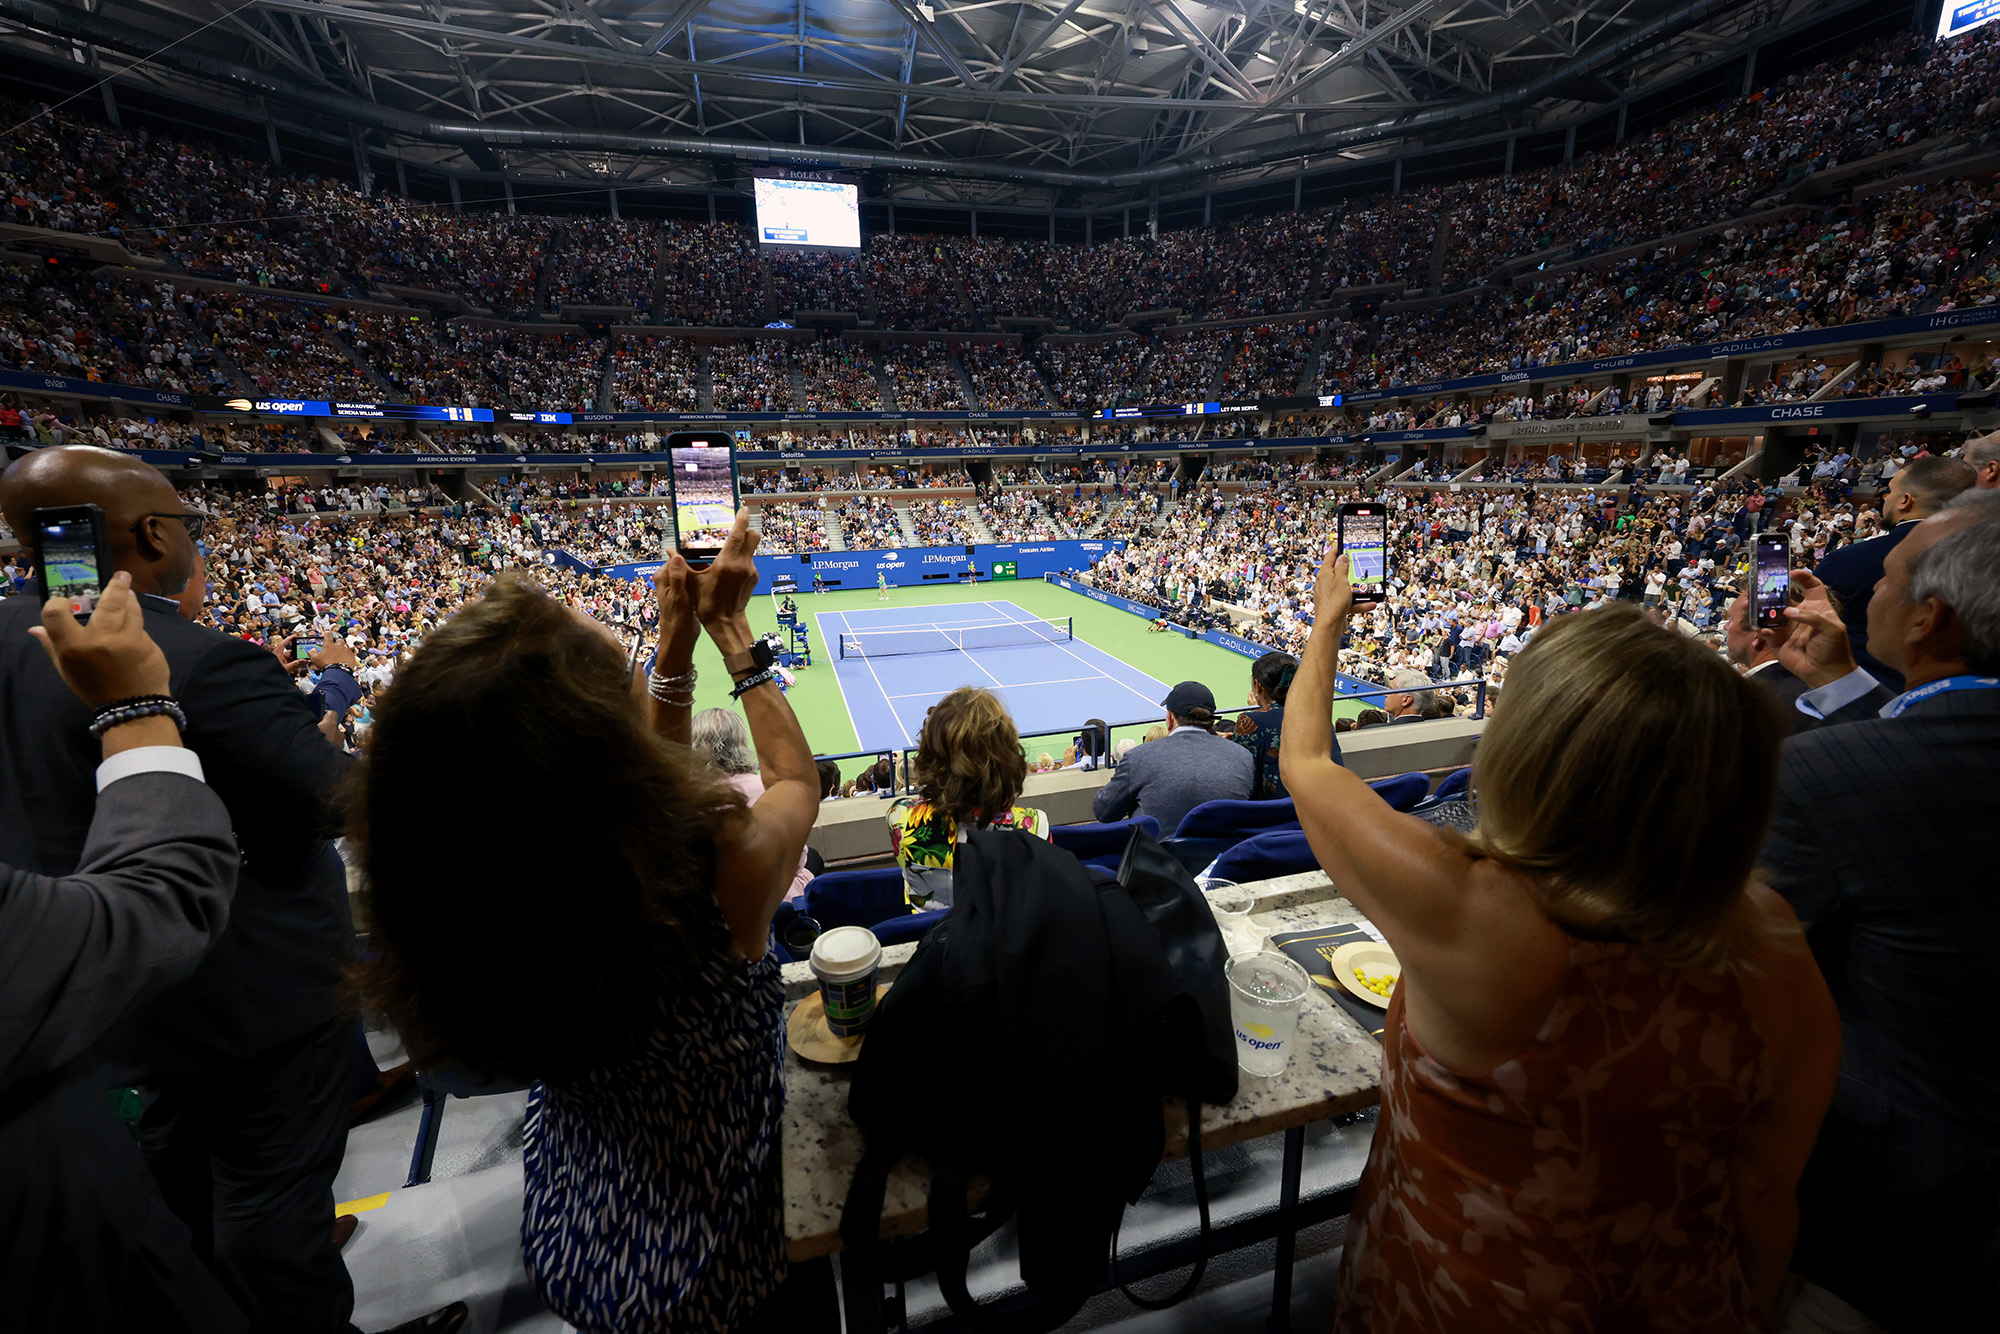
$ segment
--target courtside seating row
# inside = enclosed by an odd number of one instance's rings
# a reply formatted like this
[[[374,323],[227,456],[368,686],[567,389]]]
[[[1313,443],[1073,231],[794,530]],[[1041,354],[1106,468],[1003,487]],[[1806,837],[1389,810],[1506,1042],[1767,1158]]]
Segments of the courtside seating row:
[[[1290,798],[1274,800],[1224,800],[1205,803],[1188,812],[1172,836],[1162,842],[1191,873],[1240,884],[1310,871],[1317,867]],[[800,911],[826,929],[849,924],[869,927],[885,945],[914,942],[947,913],[944,908],[910,913],[901,871],[893,868],[825,872],[808,883]],[[1050,841],[1086,862],[1115,872],[1134,828],[1159,838],[1159,823],[1149,816],[1122,822],[1051,826]],[[1410,811],[1433,803],[1466,798],[1471,770],[1463,768],[1446,777],[1433,793],[1426,774],[1412,773],[1374,781],[1369,785],[1396,811]]]

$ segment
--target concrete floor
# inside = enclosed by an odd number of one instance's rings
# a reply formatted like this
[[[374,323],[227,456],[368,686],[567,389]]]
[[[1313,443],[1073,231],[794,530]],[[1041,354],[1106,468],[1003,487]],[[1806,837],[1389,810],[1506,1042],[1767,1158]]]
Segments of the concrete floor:
[[[523,1188],[521,1142],[527,1095],[522,1092],[447,1102],[430,1183],[404,1189],[421,1105],[413,1095],[351,1132],[335,1199],[346,1203],[386,1193],[387,1202],[357,1214],[359,1226],[344,1253],[356,1290],[355,1324],[364,1331],[382,1330],[458,1299],[470,1305],[469,1334],[562,1334],[570,1327],[541,1303],[522,1264],[519,1235]],[[1272,1246],[1267,1244],[1216,1258],[1196,1296],[1167,1312],[1140,1312],[1117,1292],[1096,1298],[1065,1328],[1133,1334],[1169,1334],[1173,1331],[1262,1334],[1271,1303]],[[1216,1219],[1266,1204],[1275,1186],[1280,1140],[1272,1138],[1207,1156]],[[1330,1320],[1341,1223],[1301,1233],[1294,1291],[1294,1329],[1324,1331]],[[1186,1166],[1164,1166],[1148,1196],[1127,1215],[1124,1250],[1185,1231],[1192,1217]],[[1370,1127],[1315,1127],[1309,1140],[1305,1176],[1308,1195],[1358,1171]],[[979,1294],[1003,1288],[1011,1272],[1003,1234],[976,1258],[971,1287]],[[943,1314],[934,1286],[919,1283],[908,1294],[913,1322]],[[1184,1270],[1138,1285],[1146,1293],[1170,1291]]]

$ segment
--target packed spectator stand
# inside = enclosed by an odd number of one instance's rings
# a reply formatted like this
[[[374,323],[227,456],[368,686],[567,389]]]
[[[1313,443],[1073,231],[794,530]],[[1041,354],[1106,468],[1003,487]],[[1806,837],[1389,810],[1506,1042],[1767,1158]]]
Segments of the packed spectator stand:
[[[112,240],[160,268],[101,272],[0,254],[0,366],[161,392],[493,406],[521,414],[1032,411],[1053,403],[1078,415],[1066,421],[747,421],[737,476],[764,553],[1094,540],[1108,548],[1076,581],[1143,612],[1153,632],[1276,651],[1248,658],[1251,706],[1240,738],[1214,716],[1238,711],[1243,679],[1187,683],[1166,704],[1165,735],[1127,746],[1118,764],[1078,737],[995,801],[959,807],[950,821],[1030,830],[1009,842],[1033,846],[1039,815],[1069,784],[1119,794],[1190,730],[1223,748],[1267,751],[1294,794],[1233,788],[1227,798],[1273,797],[1294,817],[1292,871],[1326,871],[1386,934],[1408,974],[1385,1021],[1373,1166],[1354,1223],[1388,1235],[1395,1209],[1367,1203],[1423,1193],[1386,1178],[1425,1150],[1409,1108],[1477,1088],[1460,1109],[1497,1139],[1526,1095],[1516,1075],[1567,1040],[1545,1019],[1557,980],[1602,983],[1607,967],[1645,997],[1669,1035],[1697,1013],[1709,1024],[1696,1063],[1674,1037],[1641,1043],[1662,1073],[1660,1106],[1689,1080],[1732,1129],[1697,1136],[1745,1156],[1708,1158],[1706,1222],[1741,1214],[1739,1228],[1712,1227],[1725,1261],[1714,1326],[1762,1328],[1807,1279],[1865,1305],[1868,1316],[1899,1328],[1896,1285],[1938,1255],[1912,1300],[1937,1325],[1934,1295],[1992,1286],[1976,1275],[1992,1219],[1961,1204],[1993,1159],[1989,1065],[1960,1000],[1991,1000],[1990,911],[1952,894],[1978,876],[1956,821],[1932,835],[1906,799],[1985,815],[1991,802],[1995,446],[1944,395],[1982,395],[2000,383],[2000,362],[1975,341],[1775,347],[1730,370],[1509,381],[1470,389],[1435,383],[2000,304],[2000,197],[1987,164],[1955,175],[1947,158],[1907,180],[1862,172],[1829,196],[1796,189],[1816,174],[1956,136],[1969,159],[1990,148],[2000,42],[1989,28],[1946,45],[1897,36],[1556,167],[1085,246],[992,237],[886,236],[854,255],[762,254],[736,225],[460,213],[361,193],[199,144],[107,127],[59,111],[16,130],[0,165],[0,219]],[[150,588],[138,625],[184,614],[269,672],[273,653],[315,703],[298,731],[370,766],[372,782],[406,749],[368,753],[390,736],[399,678],[425,685],[424,665],[469,642],[484,618],[550,598],[616,638],[624,674],[603,667],[598,694],[648,692],[649,719],[694,697],[692,661],[665,661],[672,596],[600,571],[663,558],[675,533],[657,422],[509,422],[490,427],[160,407],[8,389],[0,436],[23,476],[69,443],[205,456],[173,466],[175,507],[133,510],[197,571],[186,588]],[[1498,970],[1533,973],[1542,989],[1508,1038],[1452,1060],[1421,982],[1477,971],[1432,963],[1365,854],[1371,837],[1508,878],[1509,903],[1543,928],[1542,953],[1520,950]],[[1744,930],[1749,948],[1712,922],[1650,936],[1639,908],[1609,924],[1557,910],[1572,849],[1507,842],[1510,798],[1498,775],[1533,742],[1544,759],[1575,737],[1516,719],[1593,721],[1603,752],[1568,761],[1619,806],[1566,793],[1552,762],[1532,784],[1564,829],[1643,831],[1649,873],[1764,903],[1779,931]],[[802,839],[815,820],[862,822],[801,758],[779,672],[748,683],[738,768],[644,733],[633,788],[651,782],[674,802],[618,808],[604,821],[614,842],[636,828],[671,829],[667,860],[737,868],[740,852],[682,809],[769,813],[789,800]],[[717,925],[705,881],[691,901],[703,905],[674,935],[709,933],[720,1046],[791,1059],[768,1015],[725,988],[783,991],[766,944],[813,904],[807,854],[789,838],[773,886],[795,874],[798,901],[739,930]],[[1472,1210],[1476,1236],[1450,1258],[1519,1250],[1514,1209],[1539,1191],[1607,1235],[1673,1230],[1593,1209],[1605,1185],[1570,1171],[1570,1142],[1552,1123],[1524,1124],[1549,1172]],[[1761,997],[1782,990],[1817,1025],[1824,1090],[1799,1097],[1768,1191],[1779,1221],[1756,1214],[1750,1109],[1767,1109],[1808,1058],[1781,1062]],[[1870,419],[1808,440],[1772,431],[1759,476],[1752,435],[1729,421],[1734,455],[1687,427],[1629,419],[1716,410],[1895,401],[1892,426]],[[1371,755],[1448,736],[1468,758],[1462,800],[1426,774],[1407,812],[1368,828],[1340,823],[1386,806],[1356,776]],[[1387,508],[1393,559],[1381,602],[1346,606],[1328,561],[1341,501]],[[1874,893],[1870,908],[1915,940],[1926,931],[1924,985],[1883,988],[1865,950],[1835,948],[1855,928],[1826,904]],[[912,886],[918,781],[868,768],[870,826],[892,830],[899,919]],[[1745,560],[1757,534],[1781,536],[1796,572],[1777,632],[1746,613]],[[594,814],[553,792],[561,767],[478,774],[569,838]],[[1239,415],[1095,422],[1098,408],[1393,391],[1376,402],[1282,403]],[[1855,854],[1867,880],[1828,887],[1826,861],[1875,837],[1841,802],[1927,836],[1953,853]],[[1919,1185],[1866,1180],[1878,1213],[1840,1217],[1877,1136],[1943,1166]],[[1864,1234],[1867,1217],[1897,1220],[1885,1276],[1827,1249],[1827,1219]],[[1578,681],[1612,660],[1620,643],[1652,656],[1562,693],[1540,665],[1593,635]],[[1640,1081],[1551,1061],[1534,1079],[1605,1101]],[[362,960],[369,1003],[393,1006],[427,956]],[[392,846],[358,836],[348,845],[363,904],[397,874]],[[858,338],[760,327],[797,311],[851,312],[874,327]],[[772,1125],[751,1192],[772,1207],[780,1178],[775,1128],[782,1114],[756,1107],[725,1128]],[[395,466],[420,451],[532,455],[523,469]],[[1643,804],[1628,776],[1705,774],[1676,810]],[[543,620],[526,643],[561,644],[585,663],[601,645],[573,617]],[[1374,683],[1376,706],[1327,729],[1334,681]],[[1619,1136],[1616,1149],[1674,1176],[1699,1154]],[[0,610],[33,586],[0,524]],[[726,663],[745,650],[739,609],[700,628]],[[397,304],[391,287],[449,293],[477,303],[463,314]],[[1185,868],[1222,909],[1231,863],[1202,858]],[[1777,776],[1734,802],[1695,812],[1739,771]],[[531,1070],[538,1115],[564,1115],[562,1078]],[[353,701],[323,717],[315,677],[352,677]],[[1606,903],[1630,894],[1623,864],[1583,878]],[[1713,772],[1681,744],[1721,717]],[[391,950],[410,919],[379,913],[365,928]],[[631,311],[631,325],[562,318],[566,306]],[[1145,809],[1092,804],[1122,840]],[[436,783],[414,789],[441,804],[427,821],[473,808]],[[1739,699],[1785,692],[1776,729]],[[1026,761],[1003,708],[1001,770]],[[1605,725],[1603,708],[1626,707],[1654,731]],[[544,719],[557,690],[497,717]],[[1045,321],[1037,335],[994,333],[1003,318]],[[534,726],[505,741],[524,752],[548,744]],[[453,1104],[427,1084],[425,1126]],[[727,483],[681,497],[727,505]],[[358,1040],[351,1009],[336,1016],[345,1047]],[[730,1274],[781,1268],[725,1256]],[[1857,1155],[1835,1182],[1824,1179],[1841,1153]],[[549,1267],[524,1228],[527,1265]]]

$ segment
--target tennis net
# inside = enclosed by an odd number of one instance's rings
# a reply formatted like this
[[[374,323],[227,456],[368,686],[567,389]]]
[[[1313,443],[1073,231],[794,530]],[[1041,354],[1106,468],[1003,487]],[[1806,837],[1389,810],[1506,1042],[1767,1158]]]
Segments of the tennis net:
[[[938,626],[846,631],[838,636],[838,658],[875,658],[1068,642],[1073,638],[1071,617],[1057,620],[1005,621],[946,627]]]

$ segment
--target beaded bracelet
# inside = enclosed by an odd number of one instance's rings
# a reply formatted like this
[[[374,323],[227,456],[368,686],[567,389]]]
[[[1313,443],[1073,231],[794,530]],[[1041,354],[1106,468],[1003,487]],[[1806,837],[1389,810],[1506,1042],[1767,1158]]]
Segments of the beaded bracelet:
[[[94,739],[101,739],[104,733],[113,727],[148,717],[163,716],[171,717],[183,733],[187,726],[187,718],[179,705],[171,696],[155,695],[135,697],[114,702],[97,710],[88,729]]]

